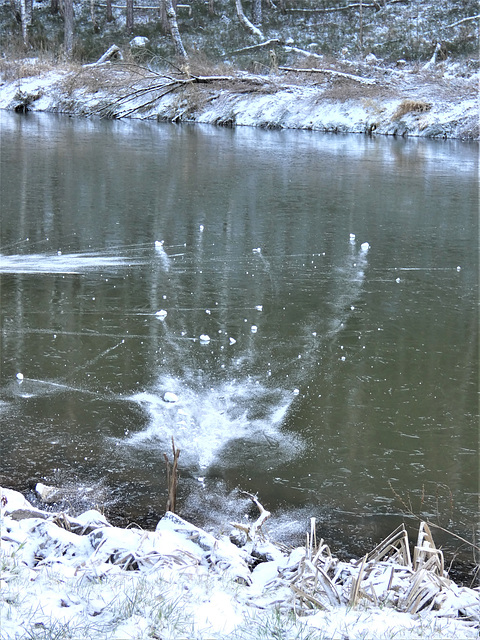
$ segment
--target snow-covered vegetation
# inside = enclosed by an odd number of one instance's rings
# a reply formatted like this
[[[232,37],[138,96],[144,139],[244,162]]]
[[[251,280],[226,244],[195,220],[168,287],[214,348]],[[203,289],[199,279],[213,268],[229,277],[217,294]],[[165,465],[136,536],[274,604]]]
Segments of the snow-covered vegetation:
[[[312,640],[354,638],[383,639],[396,638],[462,639],[477,638],[480,619],[480,590],[457,586],[445,573],[442,552],[436,549],[429,528],[422,523],[412,562],[407,534],[402,526],[361,560],[338,561],[322,538],[317,540],[314,521],[305,546],[292,549],[271,542],[265,529],[269,514],[253,495],[261,516],[250,525],[234,524],[231,534],[216,538],[168,511],[153,531],[112,527],[101,513],[92,509],[75,517],[62,513],[51,513],[33,507],[20,493],[7,489],[1,489],[0,615],[2,640],[17,638],[163,638],[198,640],[274,638]]]

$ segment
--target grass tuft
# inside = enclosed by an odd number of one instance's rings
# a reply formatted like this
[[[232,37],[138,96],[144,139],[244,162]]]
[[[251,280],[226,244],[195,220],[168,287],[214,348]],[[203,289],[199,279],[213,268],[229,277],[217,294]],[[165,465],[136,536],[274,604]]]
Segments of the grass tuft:
[[[424,101],[419,100],[405,99],[400,104],[395,112],[392,117],[393,120],[399,119],[406,114],[411,112],[422,113],[429,111],[432,107],[432,104]]]

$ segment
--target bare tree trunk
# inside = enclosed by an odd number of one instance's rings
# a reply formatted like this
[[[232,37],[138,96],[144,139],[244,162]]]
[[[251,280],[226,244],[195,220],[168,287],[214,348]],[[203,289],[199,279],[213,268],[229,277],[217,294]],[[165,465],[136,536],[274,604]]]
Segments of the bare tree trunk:
[[[359,35],[360,51],[363,52],[363,0],[360,0],[359,7],[360,18]]]
[[[134,25],[133,6],[133,0],[126,0],[126,29],[128,33],[132,33]]]
[[[253,35],[259,38],[263,39],[263,35],[261,31],[251,23],[245,15],[241,2],[241,0],[235,0],[236,5],[236,9],[239,20],[243,27]]]
[[[106,17],[107,22],[112,22],[113,20],[113,16],[111,0],[107,0]]]
[[[96,31],[97,29],[96,19],[95,14],[95,0],[90,0],[90,12],[93,30]]]
[[[262,22],[262,0],[253,0],[252,5],[252,21],[254,25],[260,26]]]
[[[73,49],[73,23],[74,19],[73,0],[64,0],[64,44],[65,54],[67,58],[71,57]]]
[[[59,0],[51,0],[50,7],[50,12],[54,15],[58,14],[59,10]]]
[[[31,24],[32,20],[32,0],[20,0],[20,7],[22,30],[22,34],[24,47],[27,48],[29,45],[28,28]]]
[[[166,14],[170,32],[174,43],[175,52],[178,57],[184,61],[186,61],[188,58],[187,54],[184,48],[183,44],[178,27],[176,12],[172,0],[164,0]]]

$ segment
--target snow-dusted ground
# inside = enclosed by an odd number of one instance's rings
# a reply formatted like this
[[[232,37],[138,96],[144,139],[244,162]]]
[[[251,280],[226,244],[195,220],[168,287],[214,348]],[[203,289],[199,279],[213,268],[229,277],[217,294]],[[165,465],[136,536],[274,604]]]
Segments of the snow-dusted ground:
[[[76,517],[37,510],[17,491],[1,489],[0,612],[0,636],[3,640],[17,638],[84,638],[128,640],[132,638],[232,640],[263,638],[274,639],[336,639],[443,638],[464,640],[478,637],[480,621],[480,590],[456,586],[439,568],[440,553],[432,547],[430,536],[425,535],[413,567],[405,545],[406,535],[402,530],[387,544],[366,556],[362,561],[342,562],[332,556],[325,542],[311,537],[304,548],[288,549],[269,542],[264,535],[266,512],[248,528],[250,537],[245,536],[238,547],[227,536],[216,538],[168,512],[151,532],[134,527],[122,529],[111,526],[99,512],[91,510]]]
[[[120,64],[89,65],[82,68],[45,70],[40,62],[33,60],[28,65],[22,61],[22,78],[0,81],[0,109],[26,108],[33,111],[43,111],[78,115],[143,118],[178,122],[183,121],[238,126],[243,125],[270,128],[297,128],[340,133],[361,133],[444,138],[479,139],[478,87],[479,73],[462,68],[456,63],[443,63],[434,69],[420,70],[409,67],[399,68],[343,61],[334,67],[325,65],[331,73],[306,73],[280,72],[273,75],[255,76],[239,72],[215,81],[195,82],[193,76],[165,76],[145,73],[143,78]],[[365,78],[366,84],[347,75]]]

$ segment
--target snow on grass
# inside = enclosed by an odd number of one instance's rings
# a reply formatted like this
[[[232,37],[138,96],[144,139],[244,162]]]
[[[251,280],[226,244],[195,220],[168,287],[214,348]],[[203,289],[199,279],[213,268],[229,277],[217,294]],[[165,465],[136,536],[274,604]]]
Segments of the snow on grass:
[[[151,638],[182,640],[249,640],[279,638],[286,640],[342,640],[346,638],[384,639],[417,638],[466,640],[478,637],[480,618],[480,591],[457,586],[445,576],[400,564],[397,556],[362,563],[337,561],[324,543],[291,550],[275,546],[260,534],[239,549],[226,536],[218,539],[169,512],[159,522],[155,531],[144,531],[134,527],[125,529],[110,526],[102,515],[93,510],[76,517],[36,510],[18,493],[4,488],[1,492],[0,613],[2,640],[21,638],[90,638],[121,640]],[[408,611],[409,597],[416,588],[424,603],[415,614]],[[352,585],[359,584],[358,597],[352,602]]]
[[[240,85],[233,75],[231,81],[196,85],[180,83],[172,88],[172,79],[156,75],[140,79],[118,65],[106,65],[70,71],[54,69],[37,75],[4,81],[0,86],[0,108],[13,110],[25,105],[28,110],[58,112],[81,115],[104,115],[136,118],[278,128],[297,128],[331,132],[380,134],[406,136],[464,138],[479,139],[475,74],[468,78],[457,77],[458,69],[450,65],[430,76],[415,73],[411,70],[396,70],[368,69],[369,74],[377,73],[376,84],[363,87],[342,77],[316,83],[292,76],[264,76],[252,76],[252,86],[247,86],[248,76],[239,76]],[[413,111],[399,115],[401,103],[425,101],[430,107],[425,112]],[[148,89],[152,84],[157,87],[153,92]]]

